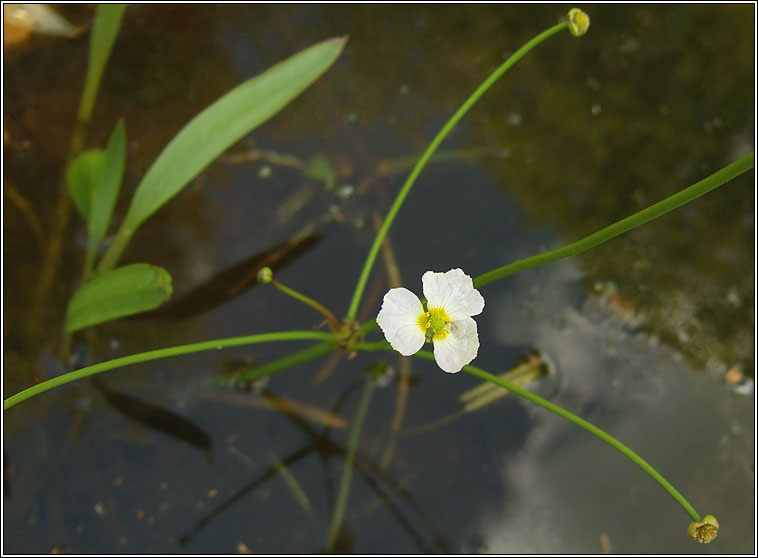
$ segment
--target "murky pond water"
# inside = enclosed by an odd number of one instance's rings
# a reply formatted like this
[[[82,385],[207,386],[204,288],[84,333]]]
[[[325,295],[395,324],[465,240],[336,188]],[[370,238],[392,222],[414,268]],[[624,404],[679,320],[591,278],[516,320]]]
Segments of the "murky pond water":
[[[752,171],[682,209],[574,259],[533,269],[482,288],[487,305],[478,320],[482,348],[474,364],[494,373],[505,372],[535,348],[551,363],[553,374],[530,388],[610,432],[643,456],[683,493],[701,514],[713,513],[721,523],[720,535],[706,548],[685,536],[689,518],[651,479],[599,440],[512,395],[456,420],[418,431],[461,409],[458,396],[478,383],[467,374],[445,375],[431,362],[412,360],[402,436],[388,454],[398,383],[376,388],[362,434],[339,551],[361,553],[499,552],[748,553],[754,550],[754,395],[737,392],[722,379],[729,368],[754,376],[754,175]],[[87,146],[104,145],[117,119],[124,116],[129,138],[126,192],[131,192],[162,147],[193,115],[231,87],[320,39],[349,34],[348,46],[333,68],[280,114],[233,148],[139,230],[123,259],[164,265],[174,277],[175,300],[243,261],[252,269],[275,246],[305,239],[276,277],[343,315],[375,229],[417,156],[460,103],[511,52],[562,16],[566,6],[376,6],[254,5],[184,7],[130,6],[98,97]],[[591,32],[580,40],[559,34],[522,60],[471,111],[418,180],[389,235],[404,285],[420,294],[422,272],[460,267],[472,275],[571,242],[696,182],[754,147],[754,6],[591,6]],[[137,365],[54,390],[4,412],[4,552],[161,553],[317,553],[324,547],[344,462],[349,428],[323,425],[304,404],[338,414],[349,426],[355,417],[368,366],[381,360],[400,370],[401,358],[385,353],[311,361],[271,377],[265,397],[224,388],[225,372],[241,363],[265,363],[308,345],[295,343],[242,347]],[[4,55],[4,397],[66,369],[55,355],[63,311],[80,273],[85,235],[75,217],[66,233],[64,257],[45,319],[34,337],[25,334],[83,80],[88,36],[69,41],[41,37]],[[169,312],[104,324],[74,338],[73,350],[84,363],[205,339],[320,326],[319,314],[274,290],[257,285],[216,301],[189,299]],[[388,286],[385,265],[377,262],[358,319],[373,319]],[[336,172],[332,188],[295,168],[319,155]],[[82,5],[63,12],[75,23],[89,23],[93,9]],[[294,415],[271,403],[274,396],[301,404]]]

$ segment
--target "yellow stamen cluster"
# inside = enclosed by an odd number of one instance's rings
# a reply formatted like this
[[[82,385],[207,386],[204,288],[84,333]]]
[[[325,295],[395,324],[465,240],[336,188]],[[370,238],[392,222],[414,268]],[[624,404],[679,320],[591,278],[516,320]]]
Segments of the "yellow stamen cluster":
[[[713,515],[706,515],[701,522],[693,522],[689,525],[688,532],[689,536],[698,542],[703,543],[708,543],[715,539],[718,533],[719,523]]]
[[[590,20],[589,16],[578,8],[573,8],[568,12],[569,30],[573,36],[578,37],[586,34],[590,24]]]
[[[433,340],[442,340],[446,338],[450,331],[448,325],[452,321],[444,309],[445,308],[429,308],[429,310],[419,315],[417,321],[419,327],[429,339],[430,336]]]

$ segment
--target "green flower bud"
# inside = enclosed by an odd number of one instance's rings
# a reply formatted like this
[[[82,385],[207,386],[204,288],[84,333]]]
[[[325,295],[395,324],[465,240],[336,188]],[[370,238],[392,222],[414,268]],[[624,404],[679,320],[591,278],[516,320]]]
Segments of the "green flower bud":
[[[689,536],[698,542],[703,543],[708,543],[715,539],[718,532],[719,524],[715,517],[709,514],[699,522],[692,522],[689,526],[687,531]]]
[[[578,8],[573,8],[568,12],[569,30],[573,36],[577,37],[585,35],[590,25],[590,19],[588,15]]]
[[[273,273],[270,267],[263,267],[258,271],[257,276],[257,280],[261,283],[267,284],[271,282],[273,278]]]

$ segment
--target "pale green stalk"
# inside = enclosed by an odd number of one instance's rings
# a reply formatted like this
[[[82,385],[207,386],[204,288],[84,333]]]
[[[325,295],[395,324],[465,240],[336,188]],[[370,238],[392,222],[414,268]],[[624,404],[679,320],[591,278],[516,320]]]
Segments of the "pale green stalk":
[[[291,471],[287,467],[276,455],[273,451],[269,451],[270,461],[282,478],[295,499],[296,499],[305,513],[312,514],[312,506],[307,494]]]
[[[214,340],[154,350],[118,358],[82,368],[47,380],[24,390],[4,400],[4,411],[23,401],[59,386],[96,374],[117,368],[148,361],[228,347],[268,342],[303,340],[333,341],[333,335],[325,332],[305,331],[290,331],[286,332],[275,332]],[[314,347],[326,346],[329,350],[334,343],[323,343]]]
[[[331,520],[326,547],[326,552],[331,553],[343,522],[350,490],[353,466],[361,431],[370,403],[372,394],[376,383],[373,378],[367,378],[360,403],[354,420],[349,439],[343,472],[340,482],[338,494]]]
[[[512,55],[484,81],[456,112],[444,126],[429,145],[410,173],[387,214],[376,236],[368,254],[360,275],[346,315],[347,320],[354,320],[373,265],[383,241],[399,210],[418,176],[439,145],[447,137],[454,127],[467,112],[498,79],[512,66],[530,51],[546,39],[569,27],[569,22],[563,22],[544,31],[526,43]]]

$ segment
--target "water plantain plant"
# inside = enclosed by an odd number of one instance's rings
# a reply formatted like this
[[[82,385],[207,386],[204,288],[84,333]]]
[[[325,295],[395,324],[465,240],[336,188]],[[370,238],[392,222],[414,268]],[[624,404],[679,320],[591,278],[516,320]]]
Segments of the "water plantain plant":
[[[579,254],[698,198],[754,167],[753,151],[677,193],[573,243],[471,277],[459,269],[425,273],[423,298],[399,286],[387,292],[376,320],[359,323],[355,320],[366,286],[386,236],[421,171],[454,127],[498,79],[535,47],[559,33],[579,37],[587,32],[591,21],[585,13],[573,8],[563,21],[538,34],[511,55],[465,101],[434,138],[406,179],[380,226],[360,271],[343,320],[308,296],[278,282],[267,268],[261,271],[258,278],[324,315],[330,331],[283,331],[212,340],[164,348],[123,357],[79,369],[48,380],[5,399],[5,410],[55,387],[102,372],[157,359],[227,347],[296,340],[313,343],[304,349],[239,373],[239,381],[251,382],[334,352],[393,351],[437,362],[445,372],[464,372],[513,393],[579,426],[616,449],[654,479],[685,511],[692,522],[683,528],[697,542],[711,542],[718,532],[718,521],[708,514],[704,519],[674,486],[630,448],[582,418],[538,396],[504,377],[496,376],[470,364],[480,350],[475,316],[484,308],[486,297],[478,289],[519,271]],[[143,263],[117,267],[119,258],[138,226],[170,200],[224,150],[271,117],[335,63],[346,43],[343,37],[316,44],[247,81],[218,100],[185,126],[161,153],[140,182],[111,245],[97,263],[97,249],[106,236],[124,172],[126,129],[124,122],[117,123],[106,149],[77,152],[68,172],[68,188],[77,209],[88,225],[88,245],[81,288],[72,297],[65,320],[69,333],[109,320],[147,310],[165,302],[171,295],[171,276],[162,268]],[[325,542],[326,551],[333,551],[343,523],[362,425],[368,412],[377,372],[367,377],[359,408],[352,423],[345,459],[344,469]],[[115,37],[117,26],[110,25],[112,36],[98,48],[94,38],[102,30],[95,25],[91,58],[92,73],[102,74],[102,66]],[[379,326],[386,339],[367,339]],[[434,346],[434,354],[421,349],[428,341]],[[84,91],[91,98],[91,86]]]
[[[134,192],[126,214],[113,239],[95,266],[95,260],[111,224],[112,215],[124,176],[126,155],[126,126],[119,120],[105,149],[91,149],[77,154],[71,162],[67,175],[67,186],[76,208],[88,227],[88,243],[82,276],[83,284],[72,298],[66,313],[66,331],[71,333],[85,327],[152,309],[167,301],[172,293],[171,275],[164,269],[147,263],[116,268],[119,259],[138,227],[174,197],[228,148],[271,118],[327,71],[343,50],[347,38],[333,38],[309,47],[234,88],[197,115],[170,141],[147,171]],[[86,122],[91,114],[98,83],[117,33],[124,6],[99,6],[90,49],[90,62],[79,121]]]

